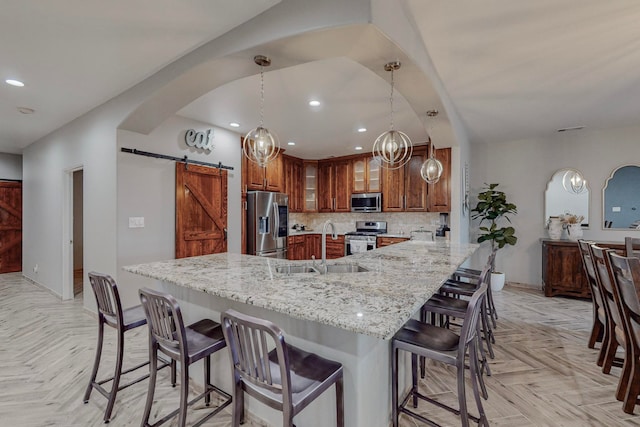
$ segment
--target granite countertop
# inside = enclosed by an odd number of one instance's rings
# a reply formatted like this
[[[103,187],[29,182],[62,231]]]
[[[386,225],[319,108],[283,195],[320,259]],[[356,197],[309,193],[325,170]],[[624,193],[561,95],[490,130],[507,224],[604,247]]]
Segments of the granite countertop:
[[[454,270],[477,249],[478,245],[441,242],[409,241],[329,261],[329,263],[357,263],[370,270],[366,272],[318,274],[312,273],[285,274],[276,272],[276,267],[289,264],[304,264],[312,261],[292,261],[231,253],[225,253],[127,266],[126,271],[235,301],[257,306],[292,316],[383,339],[390,339],[401,326],[431,297]]]

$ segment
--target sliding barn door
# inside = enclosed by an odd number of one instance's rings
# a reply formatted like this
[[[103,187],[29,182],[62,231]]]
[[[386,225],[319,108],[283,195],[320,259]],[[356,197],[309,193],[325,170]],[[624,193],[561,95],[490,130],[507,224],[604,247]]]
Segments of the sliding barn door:
[[[227,252],[227,170],[193,165],[186,166],[182,163],[176,163],[176,258],[181,258],[223,252]]]
[[[22,182],[0,182],[0,273],[16,272],[21,271],[22,267]]]

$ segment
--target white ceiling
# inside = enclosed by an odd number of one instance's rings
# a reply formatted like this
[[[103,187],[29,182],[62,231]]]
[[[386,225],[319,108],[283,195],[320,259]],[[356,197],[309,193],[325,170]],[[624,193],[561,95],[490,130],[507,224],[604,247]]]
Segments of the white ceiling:
[[[640,113],[640,2],[633,0],[540,0],[534,3],[505,0],[465,1],[405,0],[411,15],[442,81],[473,143],[551,136],[558,128],[581,126],[603,128],[637,124]],[[17,89],[0,82],[0,151],[18,153],[29,144],[149,76],[177,58],[265,10],[279,0],[205,0],[182,2],[175,0],[143,0],[135,1],[59,0],[55,2],[0,0],[0,77],[24,80],[27,87]],[[304,158],[318,158],[351,153],[357,144],[369,149],[377,135],[389,127],[389,75],[379,75],[347,58],[334,58],[265,73],[265,126],[277,132],[284,147],[291,139],[298,144],[286,151]],[[259,124],[259,76],[251,76],[222,86],[182,109],[178,114],[227,128],[230,121],[240,122],[240,134]],[[428,137],[421,119],[408,108],[408,103],[396,92],[394,99],[396,129],[405,131],[416,141],[423,141]],[[37,110],[32,116],[18,113],[16,107],[29,107]],[[324,103],[313,109],[306,103],[313,97]],[[403,79],[402,67],[395,75],[397,83]],[[365,134],[355,132],[360,125],[369,129]]]

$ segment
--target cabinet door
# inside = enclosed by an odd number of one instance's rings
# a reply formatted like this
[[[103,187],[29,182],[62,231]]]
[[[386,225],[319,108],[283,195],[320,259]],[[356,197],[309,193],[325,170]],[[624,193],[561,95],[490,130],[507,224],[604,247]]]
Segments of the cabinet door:
[[[407,238],[385,237],[377,237],[376,246],[379,247],[383,247],[403,242],[404,242],[410,239],[408,238]]]
[[[399,212],[403,211],[404,203],[404,184],[405,180],[403,167],[398,169],[383,169],[382,172],[383,181],[382,194],[382,210],[385,212]]]
[[[304,183],[303,176],[303,165],[302,161],[298,159],[294,159],[292,163],[292,168],[291,177],[292,181],[291,185],[292,189],[290,199],[293,199],[293,203],[295,208],[295,212],[303,212],[303,187]]]
[[[577,243],[573,243],[567,244],[563,242],[556,244],[545,242],[543,244],[543,277],[545,296],[562,295],[568,295],[586,297],[590,295],[589,288],[584,271],[579,250]]]
[[[330,162],[318,162],[318,212],[332,212],[334,207],[333,186],[334,186],[333,177],[333,164]]]
[[[287,241],[287,259],[290,260],[295,260],[294,245],[295,247],[295,240],[293,236],[288,236]]]
[[[338,236],[338,240],[333,240],[330,235],[326,235],[326,253],[327,259],[333,259],[340,258],[345,256],[344,240],[344,236]]]
[[[317,162],[305,162],[303,163],[304,193],[303,195],[304,199],[304,206],[303,208],[305,212],[317,212],[318,176],[317,178],[318,170],[318,166]]]
[[[376,157],[371,157],[368,159],[367,172],[367,192],[381,192],[381,173],[380,160]]]
[[[367,178],[366,174],[367,164],[366,156],[361,158],[357,158],[352,161],[353,193],[363,193],[367,191],[367,187],[366,182]]]
[[[243,165],[245,169],[245,182],[246,190],[264,190],[264,179],[265,173],[264,168],[259,166],[258,164],[247,159],[243,156]]]
[[[265,185],[264,189],[267,191],[280,192],[284,191],[283,166],[283,162],[282,155],[278,155],[275,159],[268,163],[265,169]]]
[[[337,161],[333,163],[334,173],[333,182],[334,212],[350,212],[351,186],[352,179],[351,178],[351,163],[348,159],[344,161]]]
[[[410,212],[427,212],[427,183],[422,179],[420,171],[423,163],[427,160],[427,150],[421,147],[414,150],[412,157],[405,166],[405,211]]]
[[[321,257],[321,234],[310,234],[305,236],[306,237],[305,244],[305,259],[312,259],[312,256],[319,260]]]
[[[443,172],[441,178],[436,184],[428,185],[428,196],[429,212],[450,212],[451,208],[450,204],[451,196],[450,182],[451,178],[451,148],[435,149],[435,157],[443,164]]]

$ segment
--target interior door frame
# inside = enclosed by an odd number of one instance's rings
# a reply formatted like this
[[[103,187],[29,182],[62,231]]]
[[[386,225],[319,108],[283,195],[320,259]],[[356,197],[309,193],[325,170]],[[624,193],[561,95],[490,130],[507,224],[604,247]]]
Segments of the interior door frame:
[[[74,173],[84,169],[83,164],[64,170],[64,198],[62,220],[62,292],[62,300],[74,299],[74,275],[73,270],[74,266],[73,259],[73,229],[74,183]]]

